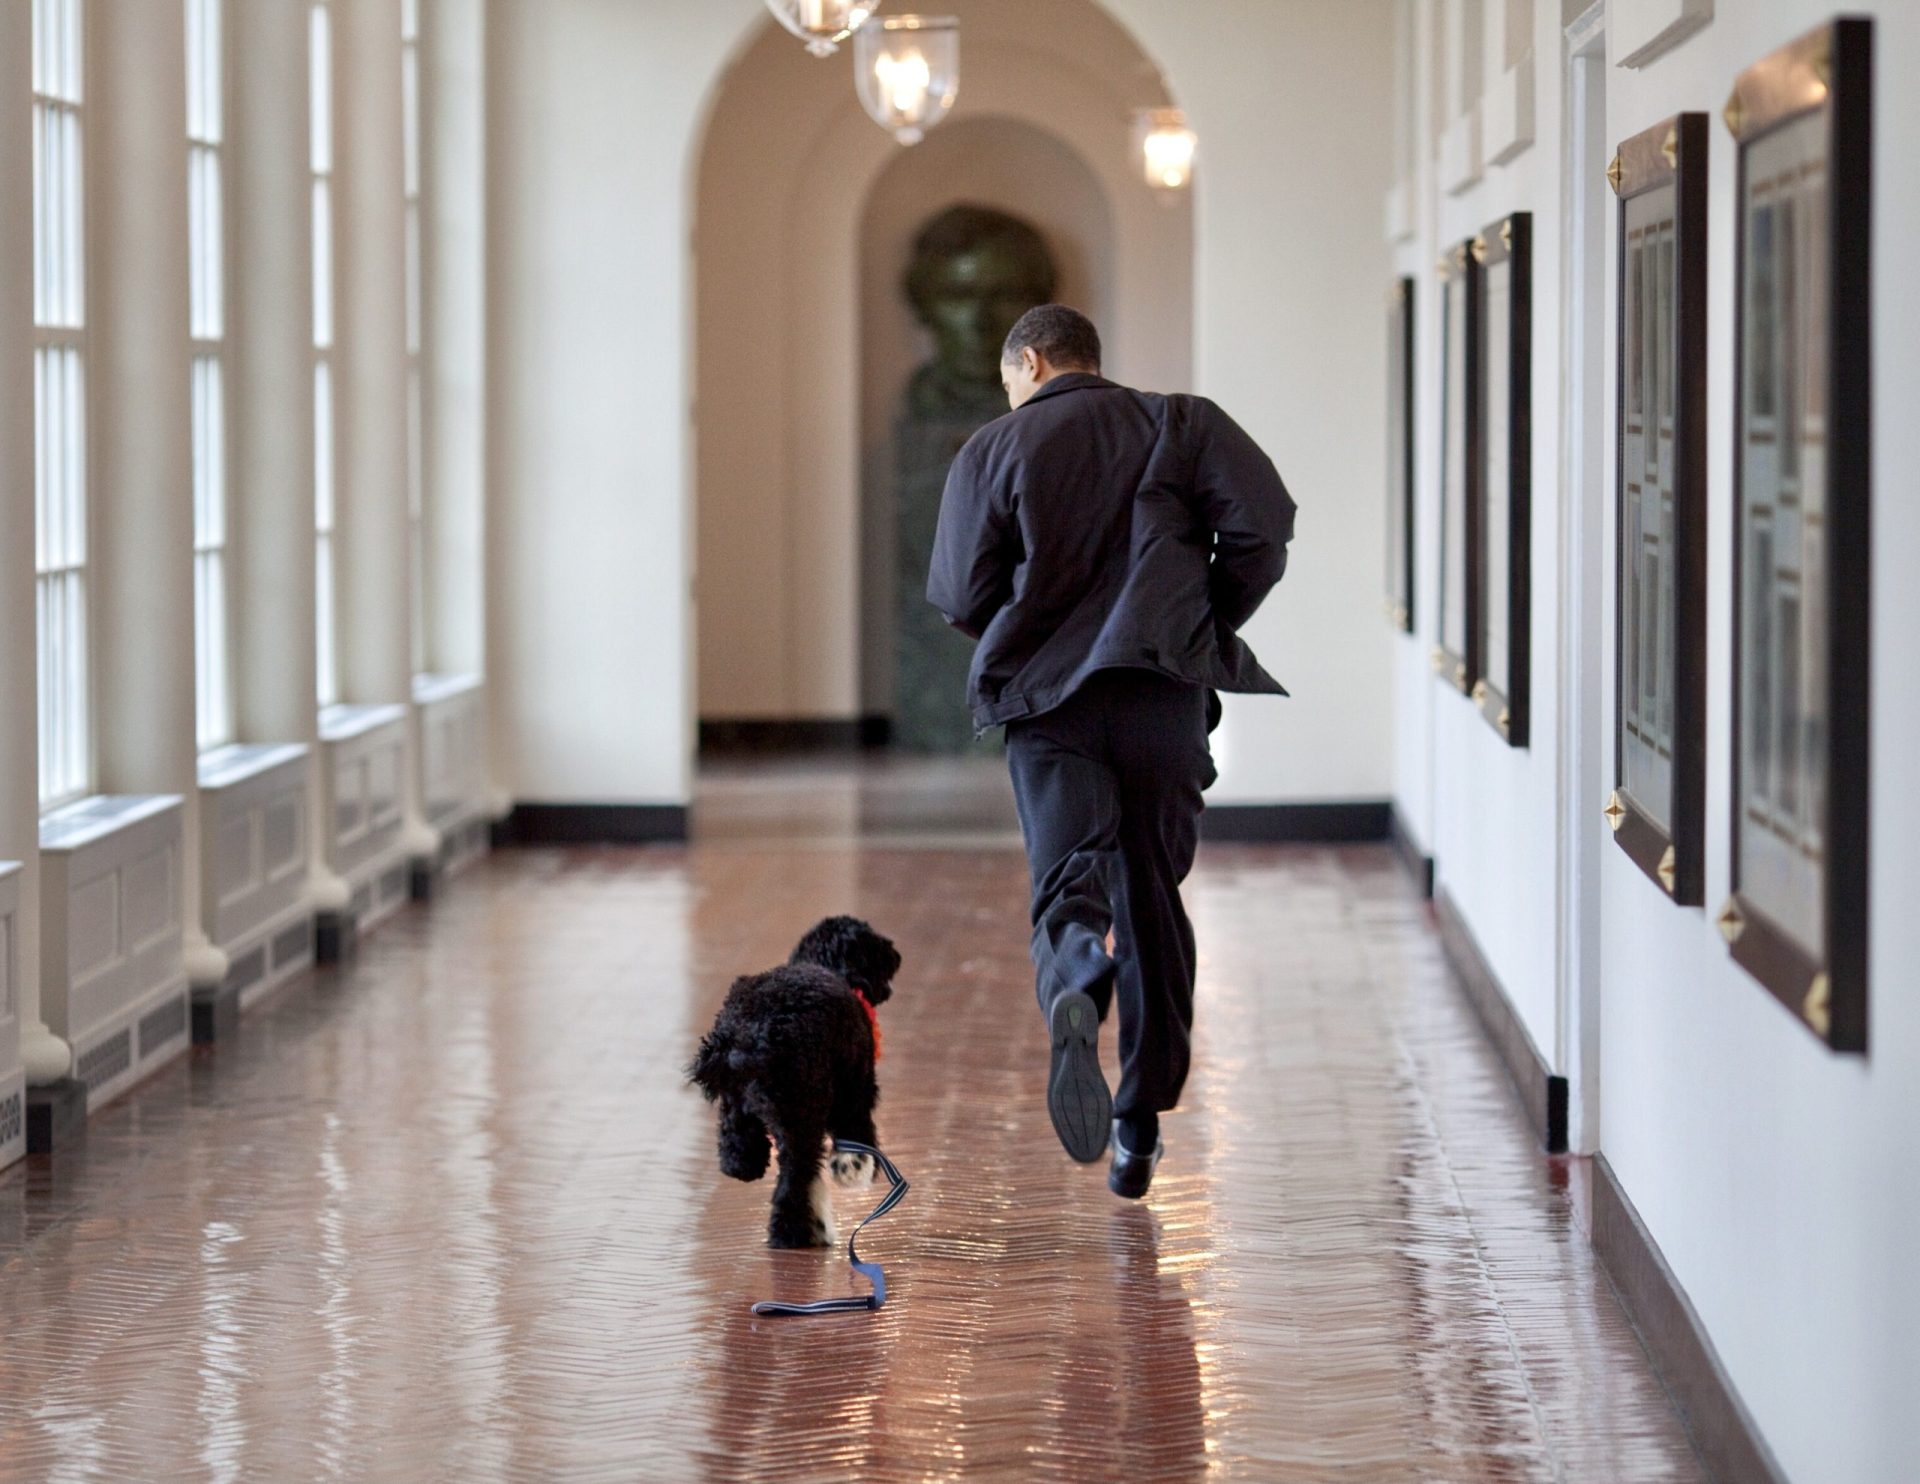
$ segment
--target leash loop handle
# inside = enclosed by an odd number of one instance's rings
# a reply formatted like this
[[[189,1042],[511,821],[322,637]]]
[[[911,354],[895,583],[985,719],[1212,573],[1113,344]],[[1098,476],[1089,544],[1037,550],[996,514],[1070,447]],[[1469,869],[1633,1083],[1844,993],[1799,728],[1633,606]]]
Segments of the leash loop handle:
[[[891,1211],[906,1195],[910,1187],[895,1165],[878,1148],[849,1140],[834,1140],[834,1151],[870,1156],[890,1183],[890,1188],[871,1212],[854,1227],[848,1238],[848,1259],[853,1270],[871,1284],[872,1292],[866,1295],[851,1295],[803,1303],[770,1300],[753,1303],[751,1313],[761,1317],[795,1317],[825,1314],[876,1311],[885,1306],[887,1295],[885,1276],[880,1264],[862,1261],[857,1252],[857,1236],[866,1226]]]

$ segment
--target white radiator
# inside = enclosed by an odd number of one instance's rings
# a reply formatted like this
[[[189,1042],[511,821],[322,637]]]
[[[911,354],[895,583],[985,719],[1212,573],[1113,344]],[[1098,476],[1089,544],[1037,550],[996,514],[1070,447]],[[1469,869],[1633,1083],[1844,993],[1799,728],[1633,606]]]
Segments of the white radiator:
[[[321,720],[323,816],[328,826],[323,848],[329,868],[349,885],[353,913],[361,931],[405,902],[409,894],[408,864],[402,832],[403,808],[402,784],[406,762],[406,712],[403,705],[347,705],[328,707]]]
[[[226,746],[202,756],[199,764],[203,932],[228,958],[227,984],[238,990],[243,1009],[313,961],[314,941],[309,885],[308,749],[301,744],[249,745]]]
[[[21,866],[14,862],[0,862],[0,1169],[12,1163],[25,1153],[24,1078],[19,1059],[20,1022],[19,943],[20,882]]]
[[[441,836],[441,859],[451,872],[485,852],[489,801],[485,757],[485,689],[480,676],[416,676],[414,688],[422,750],[423,799],[427,820]]]
[[[49,1028],[68,1042],[74,1053],[74,1076],[85,1083],[93,1109],[189,1046],[187,978],[182,959],[182,801],[177,795],[92,797],[44,816],[41,822],[42,901],[41,920],[42,1013]]]

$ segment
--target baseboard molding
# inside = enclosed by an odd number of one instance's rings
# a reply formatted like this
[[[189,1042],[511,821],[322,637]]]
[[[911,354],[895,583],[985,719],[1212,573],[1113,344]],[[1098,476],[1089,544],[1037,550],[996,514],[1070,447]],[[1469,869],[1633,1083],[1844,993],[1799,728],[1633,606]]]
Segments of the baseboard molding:
[[[1390,839],[1391,805],[1384,801],[1336,801],[1289,804],[1224,804],[1207,806],[1201,818],[1202,839],[1222,843],[1376,843]]]
[[[700,752],[711,755],[743,755],[847,753],[873,750],[887,746],[892,740],[892,718],[880,715],[840,719],[783,719],[701,720],[697,731]]]
[[[1390,842],[1424,898],[1429,900],[1433,899],[1435,883],[1435,865],[1433,857],[1425,853],[1407,828],[1403,815],[1396,804],[1390,806]]]
[[[1725,1371],[1704,1325],[1603,1154],[1593,1159],[1591,1243],[1711,1476],[1724,1484],[1789,1484]]]
[[[1434,893],[1433,910],[1448,960],[1474,1008],[1494,1048],[1506,1066],[1528,1116],[1547,1153],[1565,1153],[1568,1147],[1568,1079],[1552,1073],[1478,946],[1454,903],[1443,889]]]
[[[689,837],[689,809],[681,805],[584,804],[517,803],[505,821],[495,829],[494,844],[512,846],[568,844],[635,844],[684,843]]]

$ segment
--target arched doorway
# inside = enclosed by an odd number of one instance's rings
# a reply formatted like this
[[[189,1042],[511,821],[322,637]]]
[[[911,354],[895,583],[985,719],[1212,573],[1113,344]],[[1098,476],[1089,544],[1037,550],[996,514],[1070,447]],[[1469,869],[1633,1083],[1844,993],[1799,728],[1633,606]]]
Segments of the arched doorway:
[[[851,738],[891,704],[888,652],[896,584],[880,577],[867,490],[899,383],[924,354],[913,326],[890,304],[898,274],[883,263],[894,204],[937,194],[931,176],[859,110],[844,59],[817,63],[769,22],[750,41],[720,84],[695,169],[695,409],[696,691],[701,721]],[[1026,165],[1073,184],[1074,203],[1030,203],[1031,214],[1054,217],[1078,282],[1106,323],[1114,376],[1162,388],[1188,382],[1192,347],[1192,222],[1185,200],[1164,205],[1142,182],[1132,157],[1132,110],[1169,101],[1157,68],[1094,0],[962,0],[963,83],[956,113],[919,148],[983,192],[1024,199],[1008,175]],[[1104,197],[1107,243],[1080,241],[1096,218]]]

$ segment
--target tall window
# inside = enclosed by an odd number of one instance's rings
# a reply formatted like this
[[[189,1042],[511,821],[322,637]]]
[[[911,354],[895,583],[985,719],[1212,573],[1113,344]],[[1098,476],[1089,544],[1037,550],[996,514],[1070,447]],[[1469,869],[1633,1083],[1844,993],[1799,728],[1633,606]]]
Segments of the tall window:
[[[402,129],[405,230],[408,471],[407,493],[410,529],[413,669],[416,673],[426,670],[429,652],[426,636],[423,383],[421,363],[423,336],[422,214],[422,113],[420,56],[420,0],[402,0]]]
[[[222,0],[186,0],[187,44],[187,122],[189,142],[189,296],[192,349],[191,400],[195,578],[195,612],[198,744],[203,750],[234,740],[226,580],[227,488],[224,389],[225,285],[224,277]]]
[[[92,766],[87,648],[88,471],[87,467],[83,121],[84,44],[81,0],[32,0],[32,48],[36,561],[38,657],[39,793],[43,807],[53,807],[89,792]]]
[[[337,590],[335,572],[335,454],[332,358],[334,327],[332,35],[330,6],[323,0],[315,0],[310,9],[310,149],[313,306],[316,552],[316,602],[318,702],[325,707],[340,700],[337,647]]]

